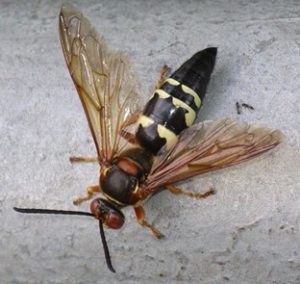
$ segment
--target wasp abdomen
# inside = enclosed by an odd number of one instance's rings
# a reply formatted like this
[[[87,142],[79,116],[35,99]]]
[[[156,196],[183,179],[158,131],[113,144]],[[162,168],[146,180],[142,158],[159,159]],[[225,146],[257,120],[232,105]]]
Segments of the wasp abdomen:
[[[202,50],[195,54],[170,76],[154,94],[147,104],[139,121],[139,126],[136,137],[141,146],[156,154],[165,145],[168,149],[177,142],[177,137],[183,130],[192,125],[202,104],[202,103],[210,77],[214,67],[217,52],[217,48],[212,47]]]

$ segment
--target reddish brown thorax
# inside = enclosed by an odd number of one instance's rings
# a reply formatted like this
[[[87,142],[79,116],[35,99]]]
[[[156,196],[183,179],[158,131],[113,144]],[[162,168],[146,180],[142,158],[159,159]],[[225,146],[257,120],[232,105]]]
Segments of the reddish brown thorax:
[[[125,158],[120,158],[122,159],[118,160],[117,165],[119,168],[128,174],[132,176],[133,176],[137,177],[139,173],[141,170],[135,163]]]
[[[108,200],[119,208],[129,205],[133,205],[140,201],[140,193],[138,192],[139,186],[145,179],[149,173],[151,169],[153,161],[153,155],[144,149],[136,147],[138,148],[131,148],[123,152],[117,157],[112,162],[111,166],[101,170],[100,179],[100,187],[106,198]]]

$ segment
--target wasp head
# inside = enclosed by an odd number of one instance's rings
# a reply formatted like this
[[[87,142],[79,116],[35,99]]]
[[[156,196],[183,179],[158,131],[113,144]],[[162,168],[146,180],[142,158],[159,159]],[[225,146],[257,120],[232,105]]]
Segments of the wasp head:
[[[97,198],[92,201],[90,207],[91,212],[95,217],[97,219],[102,221],[104,225],[112,229],[118,229],[122,227],[125,221],[125,217],[121,210],[119,209],[110,202],[106,200],[101,198]]]

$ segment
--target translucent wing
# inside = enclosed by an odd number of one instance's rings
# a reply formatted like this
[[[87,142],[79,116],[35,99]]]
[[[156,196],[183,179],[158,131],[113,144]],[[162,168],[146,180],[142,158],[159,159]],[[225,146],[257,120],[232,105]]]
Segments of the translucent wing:
[[[142,187],[145,195],[149,194],[155,190],[165,185],[181,181],[194,176],[211,171],[235,165],[253,158],[273,148],[281,142],[282,136],[281,131],[245,124],[239,124],[229,119],[225,119],[215,122],[206,122],[200,123],[191,127],[182,134],[178,142],[171,150],[160,156],[154,164],[148,177],[145,181]]]
[[[86,18],[76,9],[71,5],[63,5],[61,9],[59,20],[59,28],[61,44],[67,65],[80,97],[92,134],[97,150],[100,163],[109,163],[117,152],[119,152],[123,142],[120,133],[123,125],[133,112],[135,112],[138,105],[134,75],[128,58],[124,54],[108,51],[103,37],[99,36]]]

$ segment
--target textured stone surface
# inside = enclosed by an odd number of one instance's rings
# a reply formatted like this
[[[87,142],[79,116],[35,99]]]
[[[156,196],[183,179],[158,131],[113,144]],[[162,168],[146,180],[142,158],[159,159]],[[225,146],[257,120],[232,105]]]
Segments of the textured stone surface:
[[[112,47],[129,53],[136,67],[141,83],[141,95],[145,101],[163,63],[175,68],[195,52],[208,46],[219,46],[218,62],[199,119],[213,119],[228,116],[238,120],[262,124],[281,129],[286,135],[285,142],[274,152],[244,165],[196,178],[183,184],[183,188],[196,191],[202,189],[209,183],[214,185],[218,194],[203,201],[173,196],[165,192],[157,195],[145,205],[149,219],[167,236],[164,240],[156,241],[136,223],[131,208],[126,209],[127,224],[119,231],[106,231],[114,265],[118,273],[114,275],[107,270],[98,234],[97,221],[83,217],[25,216],[14,212],[11,207],[18,206],[73,209],[72,199],[82,193],[87,185],[97,183],[97,165],[72,165],[67,161],[70,155],[93,155],[94,147],[80,103],[64,62],[58,38],[57,25],[60,1],[0,1],[0,129],[1,133],[0,194],[0,283],[247,283],[300,283],[300,174],[300,136],[299,132],[300,110],[299,90],[300,86],[300,10],[299,1],[88,1],[76,4],[90,19]],[[236,115],[235,101],[250,103],[256,111],[243,110],[242,115]],[[88,209],[88,203],[81,208]]]

